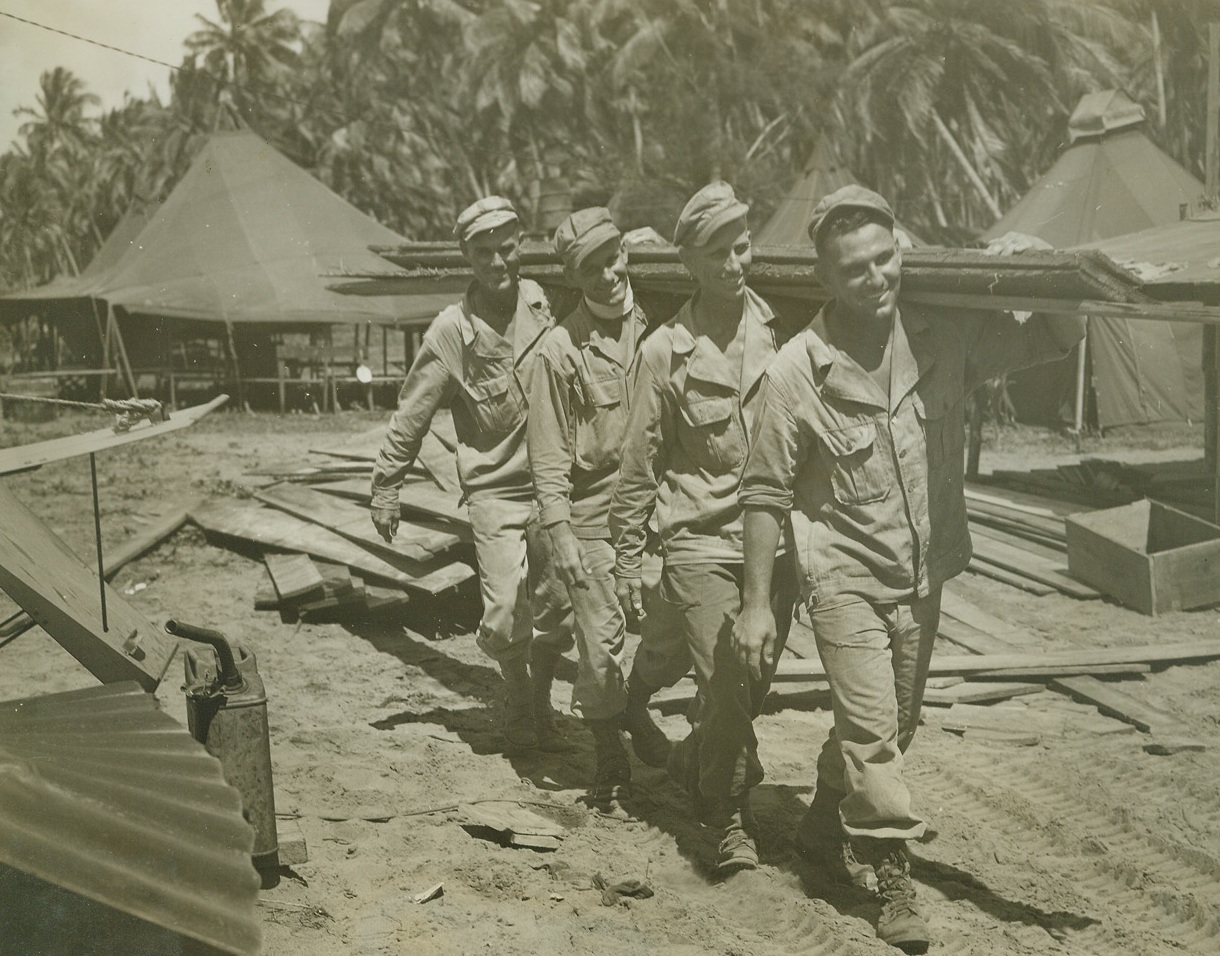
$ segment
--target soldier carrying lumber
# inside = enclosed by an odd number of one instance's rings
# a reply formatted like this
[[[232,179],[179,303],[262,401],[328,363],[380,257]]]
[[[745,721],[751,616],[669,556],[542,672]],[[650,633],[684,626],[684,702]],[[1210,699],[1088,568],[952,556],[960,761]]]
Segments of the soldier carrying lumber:
[[[429,328],[404,383],[373,471],[371,513],[375,527],[388,542],[396,532],[400,516],[399,490],[438,409],[451,407],[457,440],[458,471],[473,530],[484,607],[476,642],[500,666],[506,687],[504,738],[509,749],[563,749],[565,744],[549,700],[557,659],[573,645],[571,609],[566,590],[552,572],[549,538],[537,522],[526,450],[526,421],[533,367],[544,335],[555,325],[545,293],[535,282],[518,278],[520,229],[517,213],[509,200],[494,195],[479,200],[459,214],[454,233],[475,277],[461,301],[441,312]]]
[[[756,825],[749,806],[749,793],[763,778],[752,721],[761,711],[773,667],[751,677],[732,654],[731,626],[740,608],[743,561],[739,482],[762,375],[777,352],[777,319],[765,302],[745,284],[752,256],[746,206],[727,183],[715,182],[695,193],[679,216],[673,241],[698,287],[694,296],[640,348],[620,478],[609,509],[620,598],[629,613],[641,606],[641,559],[654,511],[664,560],[659,596],[668,617],[675,621],[693,656],[698,687],[689,736],[672,749],[668,774],[691,795],[701,822],[718,831],[721,838],[716,865],[721,874],[757,867]],[[771,599],[781,624],[781,648],[796,593],[790,575],[779,575]]]
[[[608,518],[611,494],[619,474],[620,454],[630,407],[629,374],[647,329],[647,318],[633,297],[623,236],[604,207],[578,209],[560,224],[553,238],[567,278],[582,294],[580,303],[545,337],[535,366],[528,425],[529,456],[542,524],[550,536],[556,571],[568,588],[574,612],[580,666],[572,695],[573,707],[590,727],[595,743],[596,771],[591,795],[593,806],[602,812],[619,813],[622,799],[629,796],[630,766],[619,731],[629,732],[636,755],[647,765],[665,767],[671,744],[648,714],[647,701],[658,688],[674,683],[686,673],[690,663],[684,642],[671,640],[655,611],[639,622],[643,635],[628,678],[623,674],[628,620],[616,597]]]
[[[996,374],[1066,355],[1084,334],[1082,318],[1036,316],[1022,323],[995,313],[938,311],[899,306],[901,254],[894,236],[894,213],[883,197],[859,186],[846,186],[818,202],[809,230],[818,254],[816,272],[832,298],[810,326],[786,344],[767,372],[740,495],[745,514],[745,585],[742,611],[732,634],[737,654],[755,676],[773,666],[781,643],[770,603],[772,568],[788,514],[801,587],[832,694],[835,725],[819,756],[816,793],[796,835],[797,847],[842,879],[862,884],[874,874],[882,904],[878,925],[879,938],[909,953],[926,951],[929,932],[916,902],[904,841],[922,836],[926,823],[914,814],[901,769],[916,729],[939,617],[942,584],[966,568],[971,552],[963,490],[963,406],[970,391]],[[992,252],[1019,251],[1020,236]]]

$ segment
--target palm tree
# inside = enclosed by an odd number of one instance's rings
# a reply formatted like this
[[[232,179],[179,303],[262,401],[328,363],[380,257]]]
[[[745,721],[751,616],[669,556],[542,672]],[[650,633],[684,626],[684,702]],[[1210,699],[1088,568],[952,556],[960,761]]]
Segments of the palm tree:
[[[217,99],[232,118],[248,114],[274,79],[297,63],[300,27],[297,16],[286,7],[268,14],[265,0],[216,0],[220,17],[218,23],[196,14],[201,28],[186,38],[185,45],[190,54],[197,58],[197,63],[221,84]]]
[[[62,66],[41,74],[36,108],[20,107],[14,111],[15,115],[31,117],[18,128],[36,162],[50,161],[57,152],[79,153],[94,135],[95,121],[85,115],[87,109],[98,105],[100,101],[97,96],[86,91],[84,81]]]
[[[915,206],[908,218],[918,225],[945,226],[953,219],[968,227],[998,219],[1002,205],[1015,199],[1041,171],[1041,158],[1059,144],[1064,119],[1082,92],[1121,83],[1122,66],[1103,41],[1134,35],[1131,25],[1112,10],[1060,0],[978,4],[965,0],[907,0],[889,5],[873,0],[848,40],[849,64],[840,79],[837,116],[841,140],[847,145],[850,164],[868,180]]]
[[[1201,179],[1205,179],[1204,158],[1205,147],[1207,66],[1208,54],[1208,24],[1220,22],[1220,0],[1108,0],[1116,10],[1142,27],[1143,42],[1132,44],[1122,50],[1131,70],[1127,91],[1140,101],[1157,121],[1149,124],[1149,133],[1170,155]],[[1159,43],[1159,50],[1153,43],[1154,30]]]

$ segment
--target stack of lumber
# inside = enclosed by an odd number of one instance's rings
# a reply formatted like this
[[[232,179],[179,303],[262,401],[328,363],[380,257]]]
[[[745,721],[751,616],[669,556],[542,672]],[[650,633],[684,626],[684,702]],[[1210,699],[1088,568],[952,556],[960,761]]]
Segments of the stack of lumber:
[[[1211,478],[1202,460],[1135,464],[1102,459],[1084,459],[1077,463],[1061,465],[1052,469],[1033,469],[1028,471],[998,470],[977,480],[986,483],[990,490],[1008,489],[1094,508],[1114,507],[1147,497],[1167,502],[1203,517],[1209,517],[1212,504]]]
[[[324,459],[259,470],[251,499],[216,498],[192,508],[190,518],[212,538],[258,551],[266,567],[266,577],[255,597],[256,610],[278,610],[286,620],[344,620],[372,613],[399,612],[415,604],[429,612],[460,588],[468,589],[475,578],[469,519],[459,496],[452,446],[446,448],[446,424],[442,421],[427,443],[429,453],[420,455],[424,473],[409,476],[400,494],[402,517],[393,543],[380,538],[369,517],[370,475],[383,427],[334,448],[312,449]]]
[[[974,554],[970,566],[972,571],[998,580],[1025,591],[1039,595],[1057,592],[1080,599],[1100,598],[1100,591],[1069,576],[1064,517],[1083,509],[1050,498],[967,482],[965,494]]]

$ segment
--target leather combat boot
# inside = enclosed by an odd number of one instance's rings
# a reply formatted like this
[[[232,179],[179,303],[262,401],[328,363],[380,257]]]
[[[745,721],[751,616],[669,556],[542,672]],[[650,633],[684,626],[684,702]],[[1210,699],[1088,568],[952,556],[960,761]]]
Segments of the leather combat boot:
[[[630,763],[619,732],[619,717],[607,719],[588,719],[587,723],[594,739],[596,763],[594,784],[590,794],[593,807],[601,813],[615,813],[623,811],[621,801],[630,797]]]
[[[757,822],[747,802],[739,806],[728,808],[709,821],[709,825],[721,830],[722,838],[717,848],[716,872],[718,876],[727,876],[740,871],[757,869],[759,862],[757,839]]]
[[[870,892],[876,891],[877,879],[872,867],[857,860],[849,838],[842,828],[838,808],[845,795],[841,792],[819,785],[808,810],[798,825],[793,842],[797,853],[803,858],[823,870],[834,882],[844,886],[851,885]]]
[[[526,658],[523,656],[500,662],[500,667],[505,683],[505,696],[503,735],[507,751],[517,751],[537,748],[539,743],[533,720],[532,689]]]
[[[878,938],[906,953],[922,954],[927,952],[930,942],[930,934],[925,920],[916,903],[916,893],[910,874],[910,864],[906,853],[904,841],[895,839],[873,840],[861,840],[861,856],[869,861],[875,870],[881,907],[877,928]]]
[[[648,710],[648,703],[654,691],[632,676],[627,683],[627,702],[622,718],[622,727],[631,737],[632,747],[637,757],[648,766],[662,768],[666,766],[673,744],[653,720]]]
[[[551,689],[560,655],[547,651],[535,650],[532,655],[531,672],[533,716],[533,724],[540,750],[551,752],[559,752],[569,749],[569,744],[558,723],[556,714],[551,704]]]

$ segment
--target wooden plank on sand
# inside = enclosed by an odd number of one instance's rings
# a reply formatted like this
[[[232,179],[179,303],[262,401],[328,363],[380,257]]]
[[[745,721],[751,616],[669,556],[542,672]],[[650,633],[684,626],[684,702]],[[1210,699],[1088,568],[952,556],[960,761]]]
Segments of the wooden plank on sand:
[[[311,488],[288,484],[281,484],[260,490],[255,496],[260,501],[303,520],[323,526],[377,554],[391,558],[400,557],[415,561],[424,561],[461,543],[461,537],[457,534],[408,521],[401,521],[393,543],[386,543],[373,526],[367,507]]]
[[[1051,586],[1060,592],[1079,599],[1097,599],[1101,596],[1098,590],[1069,576],[1065,556],[1062,562],[1046,559],[1014,545],[984,536],[974,536],[973,541],[974,558],[978,561],[1000,567],[1006,570]]]
[[[1005,700],[1018,696],[1039,692],[1045,689],[1045,685],[1041,683],[1021,682],[962,682],[946,688],[926,688],[924,698],[924,704],[941,705],[950,705],[965,703],[987,703]]]
[[[401,508],[406,512],[429,515],[453,522],[466,530],[470,529],[470,520],[465,506],[456,495],[445,491],[429,480],[406,481],[400,489]],[[369,502],[371,494],[368,480],[350,479],[313,485],[314,489],[365,503]]]
[[[1051,586],[988,563],[975,556],[971,560],[968,570],[972,572],[988,577],[1024,591],[1040,596],[1053,593],[1056,589]]]
[[[1130,724],[1143,732],[1164,733],[1186,736],[1178,718],[1141,701],[1120,689],[1089,676],[1061,677],[1051,681],[1051,687],[1069,695],[1074,699],[1086,701],[1096,706],[1101,712]]]
[[[288,601],[314,591],[321,592],[323,584],[323,579],[317,568],[307,555],[302,553],[279,553],[269,552],[264,555],[264,561],[277,597],[280,602]]]
[[[960,674],[967,675],[1023,669],[1039,669],[1054,677],[1055,668],[1072,669],[1070,673],[1081,673],[1078,669],[1096,666],[1135,664],[1164,665],[1206,661],[1220,658],[1220,639],[1206,639],[1189,642],[1125,647],[1096,648],[1079,650],[977,655],[933,655],[929,674],[934,675]],[[788,659],[779,661],[775,679],[779,681],[821,679],[827,675],[820,661]]]
[[[1002,638],[993,636],[970,625],[942,614],[938,627],[938,636],[944,638],[970,652],[979,654],[996,653],[1004,653],[1017,650],[1017,646]]]
[[[399,584],[410,589],[435,594],[475,577],[473,569],[463,562],[447,562],[437,559],[427,562],[412,562],[402,558],[390,560],[372,553],[337,533],[252,501],[213,499],[193,510],[190,518],[207,531],[251,542],[261,547],[303,552],[342,563],[362,573]]]
[[[948,584],[942,591],[941,613],[994,637],[1007,638],[1016,643],[1026,643],[1035,641],[1034,635],[1019,625],[995,616],[964,597]]]

